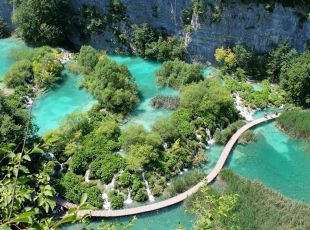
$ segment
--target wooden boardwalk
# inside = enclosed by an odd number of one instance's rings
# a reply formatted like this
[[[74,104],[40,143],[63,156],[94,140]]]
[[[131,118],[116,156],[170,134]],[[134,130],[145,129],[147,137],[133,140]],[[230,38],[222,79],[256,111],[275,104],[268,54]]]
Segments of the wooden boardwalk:
[[[205,181],[201,181],[196,185],[183,193],[176,196],[163,201],[152,204],[142,206],[134,208],[125,209],[119,210],[81,210],[77,212],[79,216],[89,215],[93,217],[117,217],[133,215],[154,211],[174,205],[183,201],[188,197],[197,192],[204,184],[212,182],[217,176],[223,168],[228,157],[235,144],[243,133],[249,129],[257,125],[276,118],[280,116],[280,114],[274,114],[267,117],[261,118],[248,123],[239,129],[230,139],[226,145],[220,157],[215,166],[212,170],[207,176]],[[71,208],[78,206],[70,203],[59,198],[55,199],[58,204],[66,208]]]

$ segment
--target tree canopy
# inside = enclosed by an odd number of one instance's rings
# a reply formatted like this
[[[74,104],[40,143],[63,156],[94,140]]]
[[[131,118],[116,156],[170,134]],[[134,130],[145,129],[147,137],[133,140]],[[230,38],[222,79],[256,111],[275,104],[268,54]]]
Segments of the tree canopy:
[[[69,1],[67,0],[26,0],[20,2],[16,7],[13,17],[13,21],[17,28],[18,32],[25,41],[35,45],[57,45],[66,40],[65,33],[65,29],[68,24]]]

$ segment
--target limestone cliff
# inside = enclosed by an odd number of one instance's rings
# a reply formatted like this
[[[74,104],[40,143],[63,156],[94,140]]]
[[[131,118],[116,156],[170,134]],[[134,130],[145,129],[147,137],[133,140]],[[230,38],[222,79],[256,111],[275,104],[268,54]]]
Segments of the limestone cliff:
[[[189,58],[193,61],[202,61],[213,60],[213,54],[215,49],[220,46],[234,45],[239,42],[243,43],[253,50],[264,52],[270,50],[274,44],[277,44],[288,38],[293,46],[300,52],[305,49],[310,40],[310,26],[309,15],[307,20],[300,19],[300,12],[304,13],[302,9],[285,7],[277,3],[271,11],[267,10],[264,5],[254,3],[248,4],[244,4],[239,0],[224,1],[218,0],[205,0],[205,8],[202,15],[192,15],[191,24],[191,32],[185,32],[182,20],[182,10],[190,8],[192,0],[120,0],[127,8],[126,13],[130,22],[137,24],[147,23],[156,28],[164,27],[168,32],[184,39],[188,46]],[[84,5],[94,6],[103,14],[107,14],[109,0],[70,0],[71,5],[75,10]],[[93,46],[100,49],[112,50],[119,44],[115,44],[111,49],[111,39],[112,36],[110,32],[106,32],[92,37],[89,42]],[[6,3],[8,0],[0,0],[0,15],[8,20],[12,7]],[[217,21],[212,20],[215,6],[220,9],[220,14]],[[77,36],[73,36],[72,40],[77,44],[81,44]],[[123,31],[129,28],[123,25]]]
[[[263,52],[271,49],[273,45],[277,44],[288,38],[293,46],[300,52],[304,50],[307,44],[310,40],[310,20],[302,21],[298,15],[303,9],[284,7],[280,4],[275,4],[274,8],[271,12],[265,9],[264,5],[254,3],[248,4],[244,4],[237,0],[227,3],[219,5],[223,1],[213,0],[206,0],[204,14],[198,18],[192,18],[192,32],[186,33],[182,24],[182,10],[191,6],[191,0],[120,0],[127,8],[127,14],[131,22],[138,24],[147,23],[156,28],[164,27],[170,34],[174,34],[180,37],[184,37],[188,46],[189,58],[194,61],[202,61],[213,60],[213,54],[215,49],[220,46],[233,45],[239,42],[245,44],[250,48],[254,50]],[[83,4],[96,6],[102,12],[106,12],[107,8],[107,0],[71,0],[71,4],[78,8]],[[98,35],[90,43],[98,48],[106,48],[106,43],[103,38],[104,36]],[[217,5],[221,8],[220,19],[216,22],[212,22],[212,12]]]

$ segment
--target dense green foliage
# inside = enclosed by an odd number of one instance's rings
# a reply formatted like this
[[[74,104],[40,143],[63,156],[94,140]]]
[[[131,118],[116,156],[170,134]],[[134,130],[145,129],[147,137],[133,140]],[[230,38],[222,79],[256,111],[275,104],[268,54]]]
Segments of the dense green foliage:
[[[20,87],[24,89],[34,87],[38,90],[42,91],[46,90],[54,84],[61,80],[61,71],[63,70],[63,66],[59,60],[61,55],[57,49],[53,49],[49,47],[45,46],[40,48],[23,50],[19,53],[23,52],[22,58],[20,57],[18,62],[17,62],[6,72],[4,76],[6,85],[13,88]]]
[[[237,120],[238,116],[237,110],[235,108],[229,91],[224,87],[216,80],[209,80],[189,85],[181,90],[181,108],[186,110],[191,114],[187,119],[191,120],[195,120],[195,125],[198,126],[208,127],[213,133],[217,127],[225,127],[233,121]]]
[[[84,73],[84,79],[83,86],[93,95],[94,95],[101,105],[107,110],[112,112],[125,114],[131,111],[135,107],[137,102],[139,101],[137,87],[131,74],[125,65],[119,65],[109,59],[104,55],[99,55],[95,50],[90,47],[82,47],[78,59],[82,73]]]
[[[86,184],[88,183],[83,184],[82,181],[82,177],[79,176],[71,172],[69,172],[62,176],[59,182],[60,183],[56,185],[56,188],[61,194],[63,196],[69,201],[75,203],[79,203],[79,202],[81,198],[84,193],[88,195],[88,199],[87,203],[96,208],[101,208],[102,206],[101,192],[100,191],[96,186],[96,184]]]
[[[287,93],[289,98],[295,103],[302,106],[306,107],[310,107],[310,52],[308,51],[291,61],[288,67],[282,68],[281,79],[281,84],[283,88]]]
[[[56,45],[60,44],[66,40],[65,35],[65,31],[68,24],[68,17],[67,17],[69,10],[68,0],[56,0],[52,1],[46,0],[28,0],[24,1],[21,1],[16,8],[14,14],[13,21],[17,28],[17,31],[25,41],[35,45]]]
[[[2,17],[0,17],[0,38],[5,38],[9,37],[11,33],[9,28],[8,27],[8,26],[5,21],[4,21]]]
[[[280,75],[282,70],[287,68],[289,64],[293,59],[297,57],[297,52],[295,49],[291,49],[288,41],[285,41],[285,42],[279,45],[269,53],[269,56],[267,62],[266,71],[269,78],[271,82],[279,83],[280,79]]]
[[[292,110],[290,111],[284,111],[281,116],[277,119],[277,121],[282,129],[292,135],[296,137],[307,139],[309,140],[310,138],[310,111],[308,110]]]
[[[269,106],[280,106],[280,105],[285,103],[285,93],[281,88],[277,86],[271,87],[270,82],[267,80],[262,81],[262,89],[260,90],[254,90],[253,85],[252,87],[249,83],[243,82],[239,82],[236,80],[230,77],[224,77],[225,84],[228,89],[231,90],[232,93],[237,92],[239,95],[243,100],[245,105],[250,107],[253,108],[265,108]]]
[[[22,103],[17,99],[21,99],[18,96],[16,99],[15,95],[10,95],[12,96],[7,97],[3,95],[2,91],[0,91],[0,147],[6,144],[13,143],[19,144],[20,143],[25,132],[25,125],[28,119],[28,113],[24,109]]]
[[[158,70],[156,74],[157,80],[157,84],[162,87],[169,86],[169,87],[178,88],[185,85],[203,80],[203,67],[200,65],[189,64],[183,61],[175,60],[173,61],[168,61],[164,62],[160,69]]]
[[[148,58],[162,61],[167,60],[179,59],[183,59],[186,52],[186,49],[183,43],[174,36],[168,36],[165,31],[159,31],[152,28],[147,24],[140,25],[133,25],[132,27],[131,42],[133,46],[133,53]]]

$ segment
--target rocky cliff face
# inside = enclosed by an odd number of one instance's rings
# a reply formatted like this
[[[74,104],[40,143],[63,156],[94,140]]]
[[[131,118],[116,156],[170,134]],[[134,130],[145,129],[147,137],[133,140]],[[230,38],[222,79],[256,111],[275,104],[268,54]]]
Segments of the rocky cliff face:
[[[303,21],[297,16],[303,9],[294,9],[276,4],[272,12],[268,12],[262,4],[244,4],[237,0],[228,1],[210,0],[205,0],[206,7],[203,14],[198,18],[192,17],[192,31],[186,33],[182,24],[182,10],[191,7],[191,0],[120,0],[127,8],[126,12],[130,22],[137,24],[147,23],[156,28],[164,27],[169,33],[184,38],[188,46],[189,58],[193,61],[202,61],[213,60],[214,51],[217,47],[231,45],[238,43],[242,43],[254,50],[264,52],[270,50],[274,44],[277,44],[288,38],[293,46],[301,53],[305,48],[310,39],[310,20]],[[99,12],[107,14],[109,0],[70,0],[72,7],[77,9],[83,5],[96,6]],[[101,34],[92,37],[89,43],[97,48],[111,50],[111,43],[108,42],[112,35],[108,32]],[[12,7],[5,2],[8,0],[0,0],[0,15],[8,20]],[[220,16],[218,22],[212,22],[212,15],[216,6],[220,7]],[[75,36],[72,41],[79,43]],[[230,2],[224,4],[219,2]]]
[[[13,9],[12,5],[10,4],[8,0],[0,0],[0,17],[4,19],[6,21],[9,26],[9,27],[13,28],[13,26],[11,22],[11,16]]]
[[[198,20],[192,19],[192,25],[193,31],[189,33],[185,33],[182,24],[182,10],[191,6],[191,0],[121,0],[121,2],[127,6],[127,14],[131,22],[138,24],[147,23],[154,27],[158,28],[163,27],[170,33],[181,37],[185,37],[188,45],[189,58],[194,61],[202,61],[213,60],[213,55],[216,48],[222,46],[233,45],[238,43],[242,43],[254,50],[262,52],[269,51],[274,45],[279,43],[288,38],[293,46],[301,53],[306,47],[306,43],[310,41],[310,20],[302,22],[296,14],[303,9],[294,9],[276,4],[272,12],[268,12],[261,3],[243,4],[237,0],[220,6],[221,12],[219,22],[212,22],[212,13],[216,5],[221,1],[213,0],[206,0],[206,7],[204,13]],[[71,0],[71,4],[77,7],[83,4],[97,6],[102,12],[106,12],[107,8],[107,0],[96,0],[92,1],[86,0]],[[90,43],[99,48],[105,48],[105,43],[100,35],[94,38]]]

